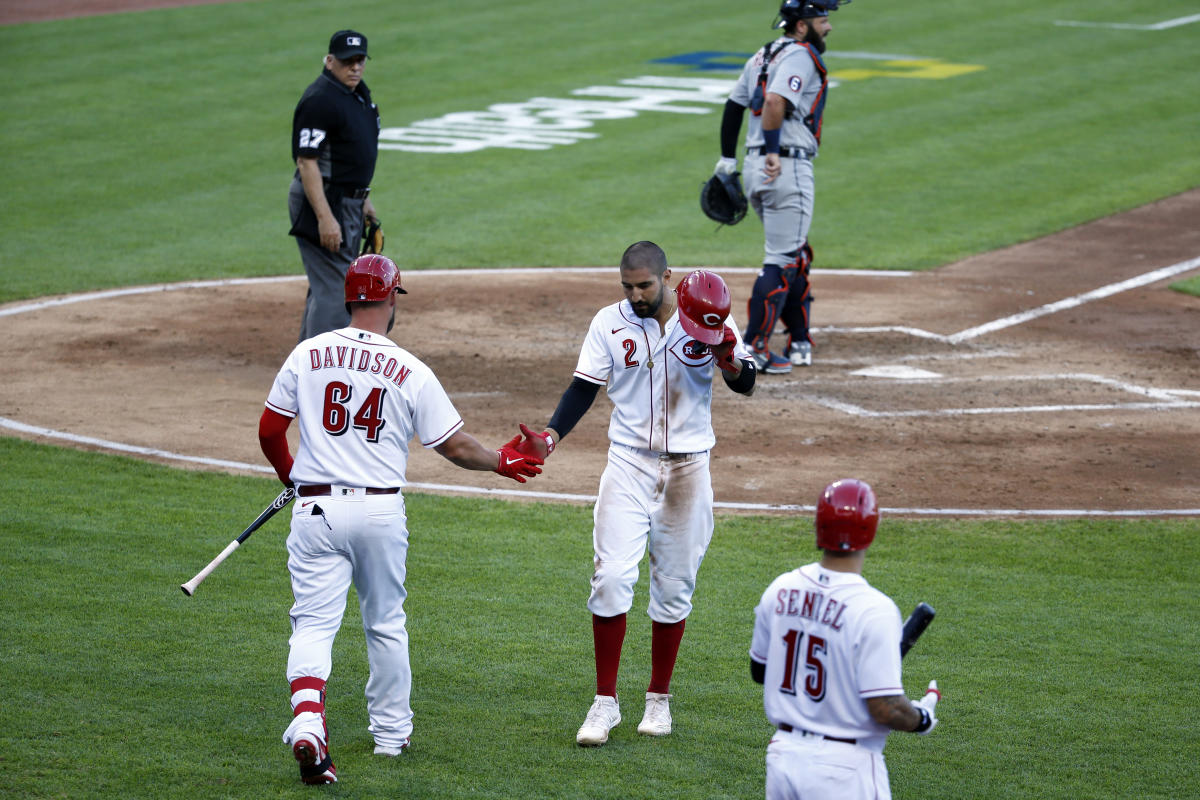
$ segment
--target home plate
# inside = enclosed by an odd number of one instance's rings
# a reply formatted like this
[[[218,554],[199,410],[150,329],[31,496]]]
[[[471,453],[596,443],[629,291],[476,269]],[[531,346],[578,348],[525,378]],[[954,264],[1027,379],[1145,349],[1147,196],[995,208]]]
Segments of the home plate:
[[[854,371],[850,374],[861,376],[898,379],[913,379],[934,378],[941,377],[939,373],[904,365],[878,365]]]

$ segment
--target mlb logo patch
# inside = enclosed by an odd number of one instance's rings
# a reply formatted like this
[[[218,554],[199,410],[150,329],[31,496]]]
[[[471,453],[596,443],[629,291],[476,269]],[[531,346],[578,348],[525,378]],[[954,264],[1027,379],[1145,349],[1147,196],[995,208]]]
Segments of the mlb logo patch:
[[[362,46],[362,38],[355,36],[349,36],[346,41],[348,46]]]
[[[789,78],[788,85],[791,91],[796,92],[800,91],[802,85],[802,81],[800,77],[794,75]]]

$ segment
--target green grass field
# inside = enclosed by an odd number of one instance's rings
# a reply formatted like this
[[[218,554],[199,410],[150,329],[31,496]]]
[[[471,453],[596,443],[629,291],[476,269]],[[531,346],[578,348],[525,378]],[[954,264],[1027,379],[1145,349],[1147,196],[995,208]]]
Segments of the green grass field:
[[[298,94],[316,74],[330,31],[349,24],[367,32],[374,56],[366,72],[388,128],[540,97],[570,98],[573,90],[644,76],[733,79],[735,74],[651,62],[694,51],[750,52],[769,39],[773,6],[708,0],[645,2],[610,0],[586,16],[550,0],[505,4],[466,0],[446,9],[438,5],[264,0],[0,27],[0,50],[8,56],[11,77],[0,90],[5,111],[0,166],[7,180],[0,206],[0,301],[71,290],[211,277],[300,273],[299,257],[286,231],[285,193],[290,176],[290,119]],[[1014,0],[1001,5],[945,0],[909,8],[862,0],[835,13],[828,63],[841,84],[831,91],[817,173],[817,205],[812,237],[819,267],[927,268],[1111,214],[1200,185],[1200,151],[1193,145],[1200,114],[1195,98],[1195,25],[1153,32],[1054,26],[1053,19],[1158,21],[1195,12],[1190,0],[1164,0],[1141,13],[1120,2]],[[374,194],[394,253],[403,253],[401,268],[613,264],[627,242],[651,237],[680,265],[753,265],[759,263],[762,233],[756,220],[718,231],[697,209],[698,188],[716,160],[720,105],[695,103],[708,114],[649,112],[593,125],[597,138],[547,150],[489,149],[460,155],[384,152],[379,161]],[[938,66],[975,69],[952,77],[912,77],[921,70],[845,52],[922,57]]]
[[[309,796],[280,737],[289,717],[284,671],[290,600],[282,520],[271,520],[187,599],[177,588],[227,543],[276,491],[272,481],[180,471],[130,460],[0,439],[4,612],[3,705],[7,714],[0,749],[8,797],[257,798]],[[721,517],[706,561],[673,686],[676,733],[660,741],[635,734],[649,664],[645,577],[635,599],[619,689],[626,718],[600,750],[580,749],[572,739],[594,691],[587,596],[591,550],[589,509],[413,495],[409,497],[411,540],[408,589],[416,723],[412,752],[395,761],[373,757],[364,708],[365,643],[353,597],[335,651],[328,703],[339,784],[322,790],[329,796],[364,798],[761,798],[768,729],[747,664],[753,605],[773,577],[814,557],[809,520]],[[1199,780],[1195,699],[1197,620],[1195,580],[1200,544],[1193,521],[923,523],[886,520],[867,560],[866,576],[907,611],[924,599],[938,610],[937,618],[905,661],[906,686],[914,697],[931,677],[944,689],[940,725],[929,738],[893,734],[887,752],[896,798],[1177,798],[1190,795]]]
[[[335,28],[358,27],[371,38],[367,77],[389,128],[646,76],[734,78],[653,61],[695,51],[749,52],[771,37],[772,4],[611,0],[587,12],[556,2],[428,4],[262,0],[0,28],[11,76],[1,87],[0,301],[163,281],[301,273],[285,214],[291,112]],[[308,796],[279,737],[288,718],[284,675],[290,599],[280,519],[263,528],[189,600],[176,588],[229,542],[276,492],[273,481],[189,471],[0,438],[0,607],[3,611],[0,757],[6,797],[253,798]],[[412,753],[393,763],[371,757],[364,702],[365,648],[354,601],[337,644],[329,704],[340,782],[324,795],[360,798],[761,798],[768,727],[746,665],[754,601],[775,574],[812,559],[807,519],[720,517],[673,687],[677,734],[657,742],[634,733],[649,663],[645,585],[639,586],[620,683],[626,720],[603,749],[579,750],[572,740],[594,690],[586,596],[591,554],[589,509],[412,495],[409,591],[417,731]],[[813,236],[819,267],[928,268],[1128,209],[1200,185],[1194,25],[1155,32],[1056,27],[1052,20],[1152,22],[1195,13],[1193,1],[1163,0],[1144,10],[1111,0],[891,3],[861,0],[835,14],[829,64],[839,82],[828,103]],[[887,520],[867,562],[867,577],[906,610],[925,599],[939,617],[904,664],[910,695],[936,677],[945,691],[940,727],[928,738],[894,735],[887,751],[896,798],[1178,798],[1196,794],[1199,539],[1196,520],[924,522]],[[697,210],[697,190],[717,157],[718,104],[707,115],[647,112],[588,128],[597,138],[544,150],[491,149],[463,155],[382,152],[373,195],[402,268],[612,264],[630,240],[656,239],[677,265],[756,265],[762,242],[757,221],[718,231]],[[915,77],[912,64],[837,53],[919,56],[951,77]],[[1178,287],[1200,294],[1196,277]]]

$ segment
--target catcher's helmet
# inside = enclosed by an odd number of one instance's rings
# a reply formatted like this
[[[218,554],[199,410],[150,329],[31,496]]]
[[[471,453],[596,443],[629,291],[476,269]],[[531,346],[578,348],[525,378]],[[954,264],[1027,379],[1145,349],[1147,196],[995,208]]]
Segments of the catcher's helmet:
[[[779,9],[778,20],[774,27],[779,28],[788,26],[798,20],[829,16],[829,12],[836,10],[841,5],[847,4],[853,0],[784,0]]]
[[[376,253],[359,256],[348,268],[345,280],[345,303],[385,301],[392,292],[404,294],[408,293],[400,286],[400,275],[398,269],[392,260]]]
[[[709,345],[719,345],[724,338],[724,324],[730,312],[731,300],[729,291],[723,279],[715,273],[707,270],[697,270],[688,274],[675,289],[678,299],[680,322],[686,332],[696,340]]]
[[[843,551],[865,550],[873,541],[879,521],[879,513],[875,495],[871,487],[863,481],[855,479],[841,479],[826,487],[817,505],[815,526],[817,547],[828,550]]]

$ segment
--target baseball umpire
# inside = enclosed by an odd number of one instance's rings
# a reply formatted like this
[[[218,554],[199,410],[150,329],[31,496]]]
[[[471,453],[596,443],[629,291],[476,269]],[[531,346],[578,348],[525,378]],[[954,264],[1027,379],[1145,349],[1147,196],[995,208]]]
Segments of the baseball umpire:
[[[763,222],[765,242],[763,266],[752,289],[744,339],[752,349],[759,369],[768,373],[784,373],[812,363],[812,343],[809,330],[812,297],[809,276],[813,253],[808,238],[814,203],[813,159],[817,156],[828,84],[826,68],[821,56],[831,29],[828,13],[851,0],[783,0],[775,28],[783,28],[783,35],[766,45],[748,60],[726,103],[720,131],[721,156],[713,172],[727,176],[737,172],[737,141],[747,107],[752,111],[745,140],[746,150],[744,171],[748,201]],[[778,321],[782,323],[788,335],[781,355],[771,351],[768,343]]]
[[[934,710],[940,695],[933,680],[921,701],[911,701],[905,696],[901,679],[901,616],[896,604],[862,577],[865,554],[876,534],[879,513],[873,489],[863,481],[848,478],[827,485],[818,502],[815,521],[816,545],[822,552],[820,560],[778,576],[763,593],[756,609],[750,656],[751,678],[764,685],[764,709],[769,722],[777,728],[766,750],[766,799],[803,798],[807,800],[887,800],[891,797],[883,751],[887,735],[892,730],[929,734],[937,723]]]
[[[601,746],[621,719],[617,696],[618,669],[640,561],[650,551],[651,672],[639,734],[659,737],[671,733],[670,684],[696,583],[696,576],[714,530],[709,452],[715,443],[711,410],[714,370],[720,367],[726,387],[745,396],[754,390],[756,370],[729,317],[730,294],[723,280],[713,272],[699,269],[688,274],[672,293],[667,284],[671,274],[663,251],[654,242],[640,241],[627,248],[618,268],[625,299],[602,308],[591,322],[571,381],[542,435],[520,426],[525,438],[517,449],[545,458],[590,408],[602,385],[613,405],[609,429],[610,446],[594,509],[594,559],[588,608],[591,612],[597,693],[576,738],[578,745]]]
[[[404,606],[408,531],[404,495],[409,444],[413,438],[463,469],[493,471],[520,482],[540,472],[541,459],[515,451],[520,435],[497,450],[485,447],[470,434],[431,368],[388,338],[401,288],[399,271],[389,258],[376,254],[359,257],[348,267],[343,296],[350,315],[349,326],[308,339],[296,346],[276,376],[260,420],[259,444],[282,482],[297,489],[287,547],[293,597],[287,676],[291,693],[292,719],[283,736],[299,765],[301,778],[307,784],[333,783],[338,779],[330,756],[324,692],[332,670],[332,646],[343,617],[349,586],[356,586],[370,671],[365,690],[375,755],[397,756],[407,749],[414,719],[410,703],[411,673]],[[293,461],[285,432],[294,417],[300,426],[299,448]]]
[[[358,255],[363,236],[364,219],[376,222],[378,218],[369,194],[376,164],[380,117],[363,77],[367,51],[367,38],[354,30],[341,30],[332,35],[322,72],[305,90],[294,111],[291,148],[296,170],[289,192],[290,232],[296,239],[309,284],[299,341],[346,326],[348,316],[342,297],[346,270]]]

